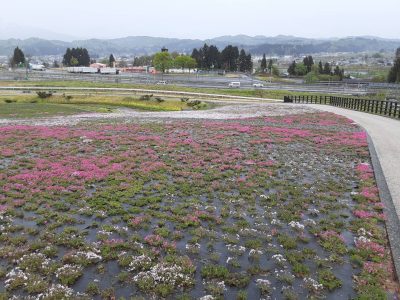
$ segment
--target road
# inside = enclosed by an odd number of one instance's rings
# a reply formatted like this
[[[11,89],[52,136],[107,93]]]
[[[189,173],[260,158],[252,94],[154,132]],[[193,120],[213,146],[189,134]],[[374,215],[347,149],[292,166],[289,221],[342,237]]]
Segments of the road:
[[[400,121],[375,115],[324,105],[309,105],[313,108],[331,112],[347,117],[353,120],[365,129],[368,133],[373,141],[382,169],[384,175],[398,216],[400,216]]]
[[[367,91],[364,87],[352,84],[337,83],[304,84],[301,82],[274,82],[270,83],[258,80],[253,77],[242,74],[235,74],[231,76],[206,75],[202,74],[198,75],[166,74],[158,74],[134,73],[130,74],[124,73],[117,75],[85,74],[73,74],[62,71],[49,70],[44,72],[37,71],[29,72],[28,75],[29,81],[82,81],[98,83],[131,84],[150,85],[155,84],[159,81],[163,80],[172,85],[188,87],[214,89],[227,89],[230,82],[237,81],[241,83],[241,89],[254,89],[253,83],[263,83],[264,87],[256,89],[263,90],[282,90],[298,92],[310,92],[352,95],[364,95]],[[13,80],[25,80],[26,73],[22,71],[3,71],[0,71],[0,80],[6,81]]]

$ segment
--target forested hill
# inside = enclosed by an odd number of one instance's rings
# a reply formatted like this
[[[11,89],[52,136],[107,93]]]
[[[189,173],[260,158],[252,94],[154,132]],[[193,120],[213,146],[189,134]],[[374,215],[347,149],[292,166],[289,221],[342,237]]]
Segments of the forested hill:
[[[374,37],[356,37],[337,39],[311,39],[288,36],[278,36],[274,37],[237,35],[235,36],[224,36],[206,40],[192,39],[163,38],[155,37],[137,36],[114,39],[98,39],[80,40],[69,42],[33,38],[21,40],[17,39],[0,40],[0,55],[10,55],[14,48],[18,46],[23,49],[26,54],[38,56],[43,55],[62,55],[68,47],[84,47],[88,49],[91,55],[97,55],[101,56],[113,53],[117,55],[132,54],[138,55],[155,53],[163,47],[167,48],[171,51],[190,54],[193,48],[197,48],[201,46],[205,43],[216,45],[217,47],[222,48],[230,44],[249,50],[253,54],[260,54],[265,53],[270,55],[274,54],[279,55],[308,54],[323,52],[351,52],[378,51],[382,50],[392,52],[400,46],[400,40],[393,40]]]

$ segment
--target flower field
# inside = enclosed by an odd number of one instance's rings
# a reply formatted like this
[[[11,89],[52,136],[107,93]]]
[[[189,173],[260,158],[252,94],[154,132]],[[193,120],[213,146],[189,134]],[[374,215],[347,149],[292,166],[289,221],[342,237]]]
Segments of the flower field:
[[[165,119],[160,121],[120,122],[116,120],[104,120],[67,126],[3,125],[0,129],[0,299],[120,299],[164,298],[175,299],[321,299],[384,299],[397,293],[398,285],[394,280],[394,272],[386,234],[384,208],[380,201],[369,156],[366,134],[348,119],[327,113],[313,113],[285,116],[224,120]]]

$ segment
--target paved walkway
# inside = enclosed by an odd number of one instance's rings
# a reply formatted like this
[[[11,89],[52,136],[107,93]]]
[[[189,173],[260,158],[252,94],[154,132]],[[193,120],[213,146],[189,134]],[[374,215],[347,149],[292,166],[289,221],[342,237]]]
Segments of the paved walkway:
[[[345,116],[353,120],[365,129],[372,139],[390,192],[397,214],[400,218],[400,120],[396,120],[385,117],[378,116],[361,112],[323,105],[309,105],[313,108],[331,112]]]

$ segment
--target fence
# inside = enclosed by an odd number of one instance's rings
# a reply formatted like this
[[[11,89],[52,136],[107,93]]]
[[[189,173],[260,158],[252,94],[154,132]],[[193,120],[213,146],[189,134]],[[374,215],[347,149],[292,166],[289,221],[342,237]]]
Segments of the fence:
[[[400,103],[395,101],[386,101],[367,99],[351,98],[331,96],[318,96],[313,95],[309,96],[284,96],[284,103],[295,103],[318,104],[324,104],[339,107],[375,114],[381,115],[394,118],[400,118]]]

